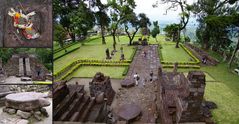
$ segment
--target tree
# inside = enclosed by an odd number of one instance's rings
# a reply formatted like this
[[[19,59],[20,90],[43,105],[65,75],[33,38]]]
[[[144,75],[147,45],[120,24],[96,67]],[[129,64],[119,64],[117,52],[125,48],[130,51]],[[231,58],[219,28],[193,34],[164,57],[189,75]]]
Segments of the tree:
[[[124,26],[125,31],[129,39],[129,45],[132,45],[132,42],[136,34],[140,28],[139,21],[139,19],[134,12],[130,13],[126,16],[126,17],[122,22],[122,23]],[[131,32],[133,33],[130,33],[129,28],[131,25],[133,29],[134,28],[135,29]]]
[[[109,15],[108,17],[106,10],[107,12],[107,9],[108,5],[102,4],[101,0],[93,0],[92,2],[92,6],[95,7],[97,7],[98,11],[96,13],[95,11],[96,22],[97,20],[97,25],[99,25],[101,30],[102,44],[106,44],[105,40],[104,31],[105,33],[105,28],[109,26],[110,20]]]
[[[150,19],[145,15],[147,14],[141,13],[137,16],[139,16],[139,23],[140,27],[142,30],[142,34],[145,35],[149,35],[150,31],[148,27],[152,25],[151,24]]]
[[[154,21],[153,23],[154,27],[152,31],[151,32],[152,37],[155,38],[158,43],[157,36],[160,32],[160,28],[159,27],[158,21]]]
[[[6,63],[9,59],[10,57],[11,59],[12,54],[16,52],[16,49],[10,48],[1,48],[0,51],[0,58],[1,58],[3,63]]]
[[[196,20],[199,22],[199,26],[197,29],[197,36],[198,40],[202,45],[203,48],[207,50],[212,47],[213,44],[217,44],[219,46],[225,46],[225,42],[227,37],[227,32],[225,29],[227,26],[223,24],[225,20],[223,21],[221,21],[217,20],[217,16],[228,15],[230,15],[235,9],[231,4],[229,7],[229,3],[235,3],[235,0],[222,0],[224,1],[218,0],[198,0],[197,2],[193,4],[193,8],[192,10],[195,15],[196,13],[196,15],[198,19]],[[208,23],[214,21],[216,23]],[[227,45],[228,46],[229,42]]]
[[[180,24],[177,24],[173,23],[175,24],[165,25],[167,26],[163,29],[166,34],[166,36],[170,38],[171,39],[173,40],[171,41],[176,41],[177,38],[178,40],[179,35],[178,34],[178,30],[180,26],[178,25]]]
[[[167,15],[167,11],[170,10],[175,10],[175,12],[178,8],[179,6],[181,11],[180,16],[181,20],[180,21],[178,31],[178,35],[179,35],[176,40],[177,40],[176,46],[174,47],[179,48],[180,37],[181,31],[185,29],[188,23],[190,16],[190,11],[192,10],[192,6],[191,6],[188,4],[187,4],[186,0],[161,0],[162,4],[170,4],[169,8],[167,10],[166,8],[166,13]],[[154,5],[153,6],[153,7],[157,7],[158,2]]]
[[[52,62],[53,64],[52,56],[53,58],[52,54],[52,50],[51,49],[39,48],[37,49],[35,49],[35,53],[37,56],[38,60],[40,60],[48,70],[52,70],[53,69],[53,65]]]
[[[66,0],[54,0],[53,3],[53,7],[54,15],[53,13],[54,21],[62,25],[65,30],[70,36],[73,42],[75,41],[76,35],[76,34],[81,35],[86,35],[88,30],[92,28],[94,23],[94,16],[92,12],[87,6],[85,2],[86,1],[81,1],[77,0],[74,2],[73,2],[70,0],[64,1]]]
[[[77,8],[76,11],[74,11],[67,15],[70,17],[70,28],[74,30],[72,32],[75,34],[86,36],[87,35],[87,31],[93,28],[95,20],[93,12],[88,8],[87,9],[87,5],[83,2],[80,2],[78,6],[78,10]]]
[[[62,49],[64,46],[64,41],[66,38],[67,34],[65,30],[62,26],[63,25],[58,24],[54,24],[54,41],[57,41]]]
[[[132,13],[134,8],[135,8],[136,4],[135,4],[134,0],[108,0],[108,4],[109,4],[111,8],[110,12],[111,18],[111,25],[110,27],[111,33],[113,37],[113,46],[115,52],[116,50],[116,32],[120,23],[125,19],[128,13]]]

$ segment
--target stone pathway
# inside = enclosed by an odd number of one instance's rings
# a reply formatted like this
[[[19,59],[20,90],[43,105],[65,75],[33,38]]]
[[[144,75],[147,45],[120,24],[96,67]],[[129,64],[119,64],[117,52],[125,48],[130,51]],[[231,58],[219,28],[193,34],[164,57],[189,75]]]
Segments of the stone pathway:
[[[151,45],[149,46],[139,46],[133,61],[130,66],[130,68],[126,78],[129,79],[133,80],[133,75],[137,72],[140,77],[139,84],[140,85],[129,88],[122,88],[116,96],[116,102],[114,107],[113,105],[113,109],[116,110],[120,105],[132,103],[136,104],[140,106],[142,110],[142,115],[139,119],[134,122],[136,123],[155,123],[157,115],[156,106],[155,102],[156,98],[155,92],[157,92],[155,83],[153,82],[152,84],[149,80],[150,78],[149,74],[152,70],[154,75],[153,77],[154,81],[157,77],[158,72],[158,68],[160,64],[160,62],[158,54],[158,46],[156,45]],[[146,78],[147,82],[145,82],[145,86],[143,86],[143,83]],[[144,50],[147,54],[146,58],[145,56],[144,58]]]

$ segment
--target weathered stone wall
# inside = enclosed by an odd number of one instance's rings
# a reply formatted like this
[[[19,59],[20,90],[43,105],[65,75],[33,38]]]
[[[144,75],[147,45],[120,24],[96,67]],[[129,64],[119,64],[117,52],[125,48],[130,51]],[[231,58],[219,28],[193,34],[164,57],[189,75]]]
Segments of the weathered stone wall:
[[[104,93],[104,98],[107,98],[107,103],[110,104],[111,104],[115,95],[115,91],[113,89],[111,85],[110,77],[106,76],[103,76],[105,75],[101,73],[97,73],[92,81],[92,82],[89,83],[90,93],[91,97],[97,97],[101,94]]]
[[[49,75],[49,72],[45,66],[41,63],[37,59],[34,55],[24,54],[15,54],[9,59],[7,63],[4,67],[8,76],[18,76],[22,77],[23,76],[27,76],[32,78],[32,80],[42,80],[42,81],[46,80],[47,76],[48,73]]]
[[[202,107],[205,85],[205,75],[203,72],[199,71],[190,71],[187,78],[181,73],[175,72],[177,71],[171,72],[162,72],[162,68],[159,68],[158,78],[157,83],[157,85],[159,92],[157,95],[157,107],[160,114],[160,122],[170,124],[174,123],[193,122],[205,122],[205,119],[203,115],[203,111]]]
[[[187,110],[185,111],[183,111],[182,116],[180,120],[180,122],[192,122],[199,121],[197,122],[203,121],[202,119],[203,115],[202,110],[202,104],[204,95],[205,85],[205,74],[203,72],[199,71],[190,71],[188,74],[188,79],[190,82],[190,90],[189,88],[190,93],[189,96],[184,99],[187,103]]]

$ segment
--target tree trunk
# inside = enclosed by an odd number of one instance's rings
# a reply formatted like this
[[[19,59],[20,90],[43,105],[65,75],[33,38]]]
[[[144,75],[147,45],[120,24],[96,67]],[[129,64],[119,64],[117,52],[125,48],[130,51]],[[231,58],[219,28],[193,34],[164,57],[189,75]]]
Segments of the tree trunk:
[[[178,30],[177,34],[178,32],[177,41],[175,48],[179,48],[180,36],[180,32],[182,31]]]
[[[101,26],[101,34],[102,40],[102,44],[106,44],[105,40],[104,31],[104,26],[103,25],[99,25]]]
[[[236,52],[239,50],[239,38],[238,36],[238,40],[235,50],[234,50],[230,60],[228,64],[229,64],[229,68],[231,68],[232,63],[235,57]]]
[[[115,52],[116,50],[116,40],[115,31],[114,29],[112,34],[113,36],[113,48]]]
[[[155,39],[157,43],[158,42],[157,37],[156,35]]]
[[[76,41],[75,34],[76,33],[69,33],[70,36],[72,40],[72,42],[75,42]]]

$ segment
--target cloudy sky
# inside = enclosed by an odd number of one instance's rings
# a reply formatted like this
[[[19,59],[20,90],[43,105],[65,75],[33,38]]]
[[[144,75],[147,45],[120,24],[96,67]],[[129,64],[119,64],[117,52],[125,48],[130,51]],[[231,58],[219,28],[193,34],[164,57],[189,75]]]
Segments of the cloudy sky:
[[[169,10],[167,14],[168,15],[165,15],[166,11],[166,9],[170,6],[166,4],[158,4],[158,6],[157,8],[153,8],[152,5],[158,0],[135,0],[137,6],[136,7],[134,11],[138,14],[140,13],[144,13],[149,17],[151,21],[159,21],[161,23],[178,23],[179,21],[179,15],[180,11],[179,10],[177,11]],[[187,0],[187,3],[191,4],[197,0]],[[193,23],[195,23],[195,19],[193,18],[191,18],[190,21],[191,25]],[[108,0],[102,0],[102,2],[106,2]]]

